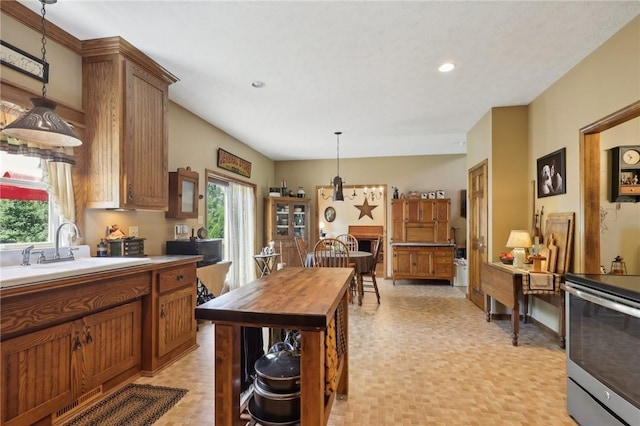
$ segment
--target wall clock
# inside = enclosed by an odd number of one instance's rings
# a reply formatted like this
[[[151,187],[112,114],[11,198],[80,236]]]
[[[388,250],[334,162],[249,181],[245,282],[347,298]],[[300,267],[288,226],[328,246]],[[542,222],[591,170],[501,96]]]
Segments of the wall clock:
[[[328,222],[332,222],[334,221],[336,216],[336,212],[334,208],[332,207],[327,207],[324,212],[324,216],[326,221]]]

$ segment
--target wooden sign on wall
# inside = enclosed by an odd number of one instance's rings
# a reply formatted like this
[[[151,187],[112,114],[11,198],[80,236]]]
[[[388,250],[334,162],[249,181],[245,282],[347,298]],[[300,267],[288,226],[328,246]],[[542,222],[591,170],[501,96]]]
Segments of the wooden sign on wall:
[[[218,151],[218,167],[239,174],[248,178],[252,177],[251,176],[251,162],[243,159],[228,152],[223,149],[219,148]]]

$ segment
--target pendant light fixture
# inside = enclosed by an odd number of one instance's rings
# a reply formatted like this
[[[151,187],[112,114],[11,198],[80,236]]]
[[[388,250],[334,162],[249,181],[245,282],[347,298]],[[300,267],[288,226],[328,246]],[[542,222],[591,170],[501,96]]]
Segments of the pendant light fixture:
[[[333,188],[333,201],[344,201],[343,187],[343,183],[342,179],[339,174],[339,137],[343,132],[335,132],[337,140],[337,173],[332,182]]]
[[[56,103],[46,98],[46,83],[43,81],[42,93],[42,97],[38,98],[30,98],[34,108],[5,127],[2,132],[8,136],[27,142],[34,142],[42,145],[46,145],[62,147],[71,147],[83,144],[66,122],[55,113]],[[41,14],[42,18],[41,22],[42,60],[43,64],[46,64],[46,51],[45,4],[55,4],[58,0],[39,0],[42,4]]]

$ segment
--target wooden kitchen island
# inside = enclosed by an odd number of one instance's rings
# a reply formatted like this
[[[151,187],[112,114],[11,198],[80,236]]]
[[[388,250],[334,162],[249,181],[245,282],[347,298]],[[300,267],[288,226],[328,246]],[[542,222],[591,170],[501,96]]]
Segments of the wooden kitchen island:
[[[301,426],[319,426],[327,423],[336,394],[347,396],[348,392],[348,349],[339,360],[337,372],[338,382],[336,391],[325,398],[325,333],[339,306],[342,305],[342,326],[348,348],[348,287],[354,275],[353,268],[315,268],[287,267],[223,295],[197,307],[195,311],[196,319],[209,320],[215,323],[215,426],[237,426],[247,424],[240,417],[240,354],[241,326],[268,327],[301,330]]]

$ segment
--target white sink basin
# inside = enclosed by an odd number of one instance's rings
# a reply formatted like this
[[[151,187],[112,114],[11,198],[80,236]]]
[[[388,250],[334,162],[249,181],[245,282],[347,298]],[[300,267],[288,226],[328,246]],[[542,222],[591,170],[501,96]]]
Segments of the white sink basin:
[[[75,260],[44,264],[34,264],[27,266],[9,266],[0,268],[0,288],[4,288],[37,283],[49,280],[75,276],[123,268],[150,263],[150,258],[95,257],[88,257],[86,258],[78,258]]]

